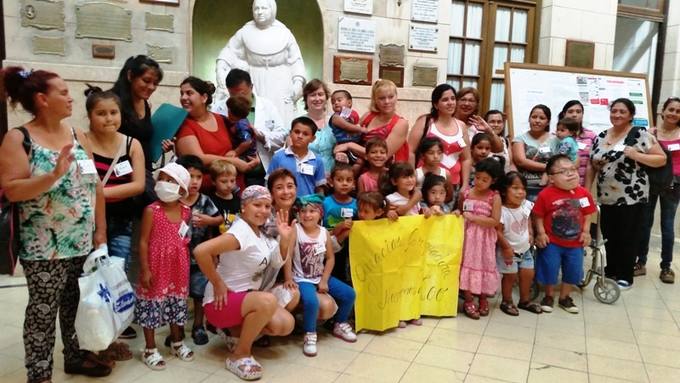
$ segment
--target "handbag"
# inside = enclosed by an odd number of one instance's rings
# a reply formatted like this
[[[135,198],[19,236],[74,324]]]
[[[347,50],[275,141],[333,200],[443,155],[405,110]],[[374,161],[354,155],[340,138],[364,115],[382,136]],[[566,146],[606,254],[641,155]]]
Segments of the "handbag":
[[[14,275],[20,242],[19,235],[19,215],[17,203],[11,203],[6,197],[4,191],[0,190],[0,274],[5,274]],[[31,141],[30,136],[26,128],[22,126],[16,128],[25,136],[22,145],[27,155],[30,155],[31,149]]]
[[[648,177],[649,189],[650,194],[660,194],[673,188],[674,179],[673,170],[673,166],[671,158],[671,153],[661,147],[666,157],[665,165],[658,167],[650,167],[643,164],[639,164],[646,173]],[[636,142],[635,137],[637,132],[644,129],[639,127],[633,127],[629,132],[624,142],[628,146],[634,146]]]

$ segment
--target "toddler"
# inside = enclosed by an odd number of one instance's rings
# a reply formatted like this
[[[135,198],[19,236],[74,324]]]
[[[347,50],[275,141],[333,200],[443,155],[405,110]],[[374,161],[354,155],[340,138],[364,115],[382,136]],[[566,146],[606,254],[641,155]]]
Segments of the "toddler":
[[[572,118],[562,118],[557,124],[556,131],[556,135],[559,140],[554,140],[554,145],[552,152],[556,154],[564,154],[578,167],[579,163],[578,152],[578,144],[575,138],[578,134],[580,127],[580,123],[576,120]]]
[[[246,97],[242,95],[236,95],[230,97],[227,101],[228,114],[227,118],[232,124],[230,131],[235,148],[225,156],[236,156],[248,161],[257,156],[256,145],[253,133],[253,129],[247,118],[251,109],[251,101]]]
[[[356,154],[352,149],[356,150],[356,146],[360,145],[362,134],[366,133],[367,129],[358,125],[360,118],[359,113],[352,109],[352,96],[347,90],[337,90],[331,94],[331,103],[334,113],[329,119],[329,123],[336,140],[336,145],[334,152],[337,161],[353,164],[359,169],[363,166],[363,159]],[[355,145],[346,145],[353,142]]]

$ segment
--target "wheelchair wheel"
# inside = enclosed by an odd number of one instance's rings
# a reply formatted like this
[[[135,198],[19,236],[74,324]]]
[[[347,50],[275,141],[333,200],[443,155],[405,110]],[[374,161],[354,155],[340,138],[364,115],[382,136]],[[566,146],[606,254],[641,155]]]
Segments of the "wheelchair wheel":
[[[594,294],[597,300],[603,303],[608,304],[612,304],[617,301],[620,296],[620,290],[618,284],[614,280],[607,278],[599,278],[594,285]]]

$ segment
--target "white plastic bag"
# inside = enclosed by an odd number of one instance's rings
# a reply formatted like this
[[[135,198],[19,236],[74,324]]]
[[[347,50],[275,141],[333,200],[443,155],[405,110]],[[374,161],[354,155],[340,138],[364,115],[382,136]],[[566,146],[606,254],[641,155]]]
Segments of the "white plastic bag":
[[[75,327],[81,349],[92,351],[98,351],[106,349],[131,323],[134,315],[135,294],[124,272],[124,260],[116,257],[108,257],[106,247],[102,247],[89,255],[83,268],[85,273],[79,280],[80,300],[76,316]]]

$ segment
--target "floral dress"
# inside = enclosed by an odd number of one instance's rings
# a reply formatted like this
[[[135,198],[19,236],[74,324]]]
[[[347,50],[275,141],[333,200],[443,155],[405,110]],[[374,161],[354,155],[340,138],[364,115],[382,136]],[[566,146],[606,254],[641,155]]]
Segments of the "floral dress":
[[[135,321],[144,328],[155,329],[167,324],[174,324],[183,325],[187,318],[187,302],[190,264],[188,246],[191,236],[189,231],[180,236],[180,232],[183,223],[188,224],[191,217],[191,208],[181,204],[181,221],[176,223],[169,220],[159,201],[148,206],[153,210],[153,222],[148,245],[148,260],[150,272],[152,276],[152,286],[147,289],[142,287],[141,279],[137,289],[137,303],[135,309]]]
[[[497,239],[497,233],[495,227],[485,227],[466,220],[465,225],[463,252],[463,259],[460,272],[460,289],[476,295],[481,294],[492,295],[496,293],[499,285],[499,278],[496,266],[495,248]],[[478,216],[491,217],[493,201],[496,192],[487,192],[487,197],[482,200],[470,198],[470,188],[464,192],[464,199],[463,210]]]

